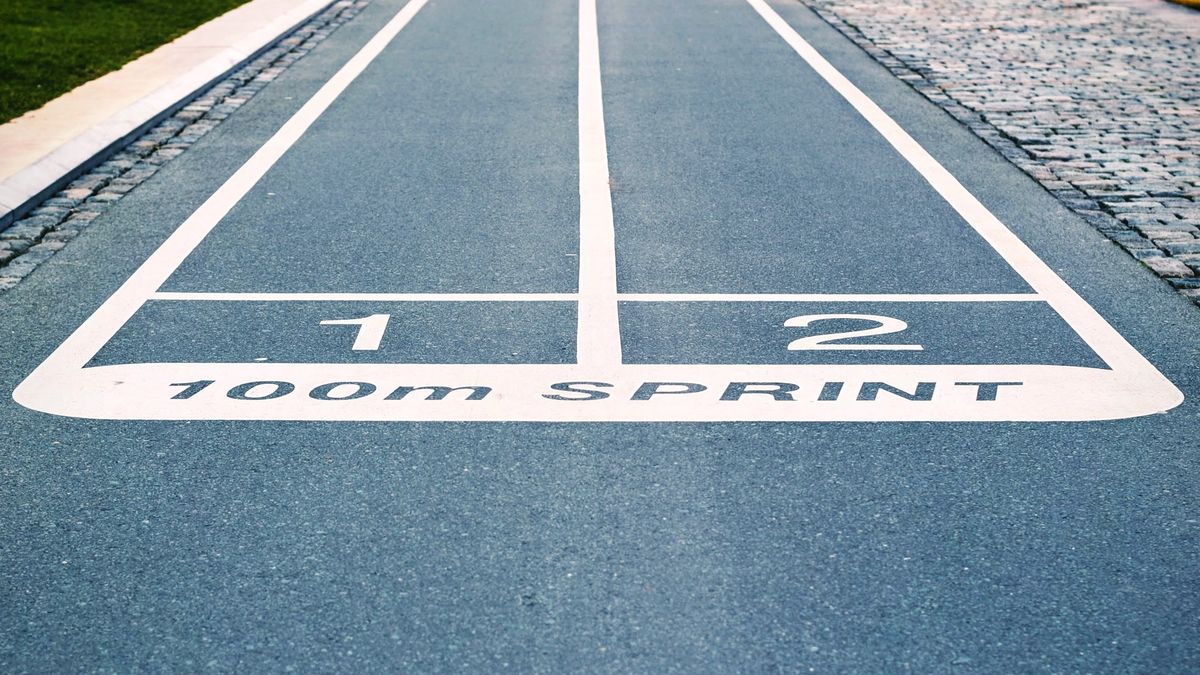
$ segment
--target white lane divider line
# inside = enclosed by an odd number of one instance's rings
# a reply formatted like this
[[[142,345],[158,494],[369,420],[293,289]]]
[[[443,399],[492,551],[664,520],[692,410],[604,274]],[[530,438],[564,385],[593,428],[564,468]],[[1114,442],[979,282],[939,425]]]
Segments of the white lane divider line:
[[[615,238],[602,98],[601,75],[596,0],[579,0],[579,56],[578,101],[580,227],[579,246],[579,297],[577,346],[578,364],[587,366],[613,367],[621,364],[621,350],[617,300]]]
[[[252,301],[275,302],[341,301],[352,302],[366,301],[389,302],[574,302],[580,299],[579,294],[569,293],[398,293],[346,292],[315,293],[295,292],[170,292],[160,291],[151,295],[149,300],[194,301]],[[688,294],[670,293],[664,294],[618,293],[615,300],[626,302],[904,302],[1045,302],[1044,298],[1036,294]]]
[[[764,0],[746,0],[749,4],[800,57],[862,116],[964,219],[1051,306],[1110,367],[1157,373],[1150,364],[1085,301],[1024,243],[1000,221],[944,167],[872,100],[831,64]]]
[[[632,302],[898,302],[1045,302],[1044,298],[1037,294],[635,294],[627,293],[618,295],[619,301]]]

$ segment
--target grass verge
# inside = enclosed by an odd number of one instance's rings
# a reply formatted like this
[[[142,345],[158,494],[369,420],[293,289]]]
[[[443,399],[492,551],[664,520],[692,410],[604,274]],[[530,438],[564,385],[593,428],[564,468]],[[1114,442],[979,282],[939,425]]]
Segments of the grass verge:
[[[36,108],[81,84],[109,72],[241,4],[248,0],[0,0],[0,124]]]

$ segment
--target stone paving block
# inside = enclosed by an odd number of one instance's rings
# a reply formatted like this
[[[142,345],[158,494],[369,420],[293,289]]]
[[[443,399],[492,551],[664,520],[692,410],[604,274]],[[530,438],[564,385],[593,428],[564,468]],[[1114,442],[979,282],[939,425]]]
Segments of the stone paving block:
[[[30,239],[35,240],[39,238],[52,227],[57,224],[58,220],[47,216],[35,216],[35,217],[23,219],[0,233],[0,239]]]
[[[1139,246],[1150,248],[1156,247],[1152,241],[1148,240],[1139,233],[1131,230],[1118,230],[1114,231],[1106,231],[1105,234],[1115,242],[1124,245],[1128,245],[1136,247]]]
[[[1197,238],[1194,233],[1186,231],[1180,231],[1170,230],[1172,231],[1160,232],[1155,235],[1152,240],[1155,244],[1167,250],[1166,244],[1181,242],[1193,241]]]
[[[29,216],[47,216],[55,220],[60,219],[70,212],[71,208],[60,206],[43,206],[30,211]]]
[[[1194,236],[1200,233],[1200,229],[1195,226],[1177,222],[1171,223],[1156,223],[1148,225],[1142,225],[1136,226],[1134,228],[1150,239],[1160,238],[1167,238],[1174,233],[1188,233]]]
[[[1166,277],[1190,277],[1195,276],[1195,271],[1190,267],[1177,259],[1165,257],[1143,259],[1142,262],[1160,275]]]
[[[23,278],[52,256],[57,249],[45,248],[37,250],[32,249],[22,254],[0,269],[0,277],[8,277]]]
[[[80,232],[80,230],[71,228],[59,228],[46,234],[42,240],[43,242],[58,241],[66,242],[75,238]]]
[[[1135,258],[1142,261],[1158,258],[1163,258],[1168,255],[1160,249],[1152,245],[1149,247],[1133,247],[1125,246],[1126,250]]]
[[[52,254],[52,253],[62,249],[65,245],[65,243],[58,241],[49,241],[43,240],[42,242],[30,248],[28,253],[25,255],[34,254],[42,255],[45,254]]]
[[[4,250],[12,251],[18,254],[22,253],[34,244],[34,241],[30,239],[7,239],[0,242]]]
[[[1200,240],[1194,239],[1188,241],[1168,242],[1161,247],[1173,256],[1177,256],[1181,254],[1200,254]]]
[[[1200,276],[1195,277],[1170,278],[1168,281],[1172,286],[1178,289],[1200,289]]]

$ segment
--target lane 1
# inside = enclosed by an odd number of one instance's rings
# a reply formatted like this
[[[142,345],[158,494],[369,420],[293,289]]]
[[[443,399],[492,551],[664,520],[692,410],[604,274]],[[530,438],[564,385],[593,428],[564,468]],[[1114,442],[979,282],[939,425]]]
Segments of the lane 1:
[[[569,302],[270,302],[152,301],[146,304],[89,363],[89,367],[127,363],[510,363],[574,363],[575,305]],[[357,320],[377,316],[376,342],[364,348],[357,337],[373,332]],[[147,340],[155,346],[147,351]]]

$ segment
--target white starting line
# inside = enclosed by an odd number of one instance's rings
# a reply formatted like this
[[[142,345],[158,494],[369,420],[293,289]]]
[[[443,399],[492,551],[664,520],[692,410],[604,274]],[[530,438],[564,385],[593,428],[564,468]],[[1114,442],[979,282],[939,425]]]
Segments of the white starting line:
[[[583,295],[571,293],[227,293],[205,292],[160,292],[152,293],[148,300],[198,301],[235,301],[284,302],[310,301],[411,302],[579,302]],[[616,302],[919,302],[1045,302],[1044,298],[1036,294],[710,294],[679,294],[616,293]]]

